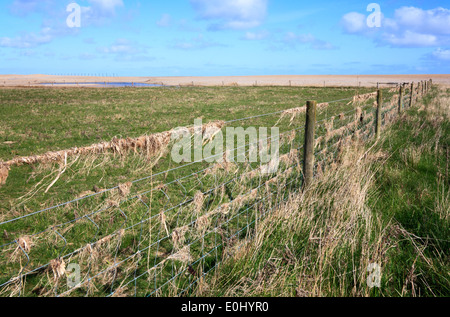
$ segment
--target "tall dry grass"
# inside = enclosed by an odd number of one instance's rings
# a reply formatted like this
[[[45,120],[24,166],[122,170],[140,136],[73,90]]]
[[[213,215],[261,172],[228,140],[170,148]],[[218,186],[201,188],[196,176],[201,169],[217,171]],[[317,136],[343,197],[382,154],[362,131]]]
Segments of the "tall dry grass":
[[[291,195],[287,201],[261,221],[255,229],[255,235],[239,244],[230,257],[225,260],[208,281],[203,281],[195,291],[196,296],[357,296],[437,296],[448,293],[450,286],[448,274],[448,235],[449,198],[448,177],[448,125],[450,109],[450,99],[447,92],[435,90],[416,107],[399,117],[391,128],[386,128],[381,138],[367,150],[367,146],[354,143],[304,192]],[[370,288],[368,283],[370,263],[377,263],[381,269],[381,287]],[[419,184],[420,178],[427,178],[428,185]],[[432,170],[430,164],[437,169],[437,174],[429,174]],[[442,168],[442,162],[447,162],[446,172]],[[417,188],[411,186],[416,178]],[[429,218],[429,224],[422,221]],[[385,185],[392,188],[379,188]],[[435,213],[440,220],[436,222]]]
[[[391,246],[392,227],[383,227],[381,222],[370,209],[367,202],[373,180],[372,163],[384,156],[365,152],[361,144],[354,144],[343,153],[338,164],[334,164],[325,171],[322,177],[303,192],[292,195],[287,202],[259,223],[255,231],[255,236],[241,244],[239,249],[230,258],[225,261],[209,283],[209,291],[199,287],[198,295],[245,296],[368,296],[370,292],[366,282],[368,275],[367,269],[370,263],[378,263],[382,266],[387,260],[385,254]]]

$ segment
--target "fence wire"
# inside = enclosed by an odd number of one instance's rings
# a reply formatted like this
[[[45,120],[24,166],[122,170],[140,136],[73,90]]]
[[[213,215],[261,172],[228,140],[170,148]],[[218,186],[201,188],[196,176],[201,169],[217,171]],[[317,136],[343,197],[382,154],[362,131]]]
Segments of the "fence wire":
[[[304,110],[298,108],[228,121],[228,125],[276,115],[276,125],[285,120],[285,130],[280,135],[278,169],[267,173],[269,163],[252,162],[250,157],[257,146],[264,142],[269,147],[274,140],[273,136],[254,141],[249,140],[231,150],[221,152],[204,159],[187,163],[117,186],[0,222],[0,230],[5,233],[0,242],[0,263],[3,263],[0,279],[0,296],[186,296],[227,258],[237,254],[258,228],[258,222],[288,199],[289,195],[301,189],[303,181]],[[361,102],[352,97],[323,103],[325,109],[320,109],[315,134],[315,174],[320,175],[329,164],[337,160],[343,148],[353,140],[368,141],[375,135],[376,99],[371,93]],[[390,89],[381,108],[382,125],[388,125],[399,113],[398,90]],[[336,114],[329,105],[339,103],[350,109]],[[405,109],[410,105],[411,91],[403,96],[402,104]],[[413,92],[415,101],[422,95],[417,86]],[[205,163],[208,159],[226,158],[217,162]],[[240,154],[243,160],[236,161]]]

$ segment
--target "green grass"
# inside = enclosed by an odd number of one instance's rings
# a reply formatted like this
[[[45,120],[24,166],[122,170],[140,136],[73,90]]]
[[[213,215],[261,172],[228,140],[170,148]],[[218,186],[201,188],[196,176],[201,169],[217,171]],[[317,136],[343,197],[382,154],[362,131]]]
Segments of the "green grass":
[[[435,113],[437,89],[433,94],[424,99],[424,106],[419,113],[418,108],[412,109],[386,132],[387,136],[377,148],[385,153],[389,154],[389,159],[377,168],[375,190],[372,195],[374,208],[386,221],[391,220],[406,231],[399,236],[398,247],[393,250],[385,270],[386,274],[391,275],[393,280],[386,284],[386,289],[383,293],[387,295],[397,295],[446,296],[450,295],[449,261],[450,240],[449,203],[449,181],[448,168],[449,160],[448,151],[450,144],[450,123],[448,119],[448,103],[443,105],[443,114]],[[404,283],[410,273],[409,283]],[[418,249],[424,255],[419,257]]]
[[[197,272],[208,270],[249,236],[253,236],[257,231],[256,214],[287,198],[291,190],[298,190],[301,183],[301,172],[297,170],[265,188],[264,182],[274,176],[235,178],[241,173],[252,170],[255,166],[242,166],[235,172],[220,170],[214,174],[199,173],[150,193],[155,187],[194,173],[211,165],[200,163],[134,183],[129,197],[119,197],[117,191],[102,194],[2,226],[0,244],[43,231],[29,252],[29,263],[15,244],[5,247],[0,255],[3,265],[0,284],[16,274],[25,266],[27,271],[129,226],[133,226],[124,236],[116,235],[98,250],[102,264],[90,260],[81,254],[69,259],[84,265],[83,274],[90,274],[90,264],[97,273],[114,263],[116,259],[127,260],[117,273],[121,282],[132,281],[134,275],[149,275],[132,283],[126,294],[131,296],[134,289],[141,295],[147,295],[154,283],[163,284],[165,279],[186,268],[183,262],[174,261],[164,265],[155,274],[146,270],[177,250],[170,236],[164,238],[166,224],[169,233],[214,210],[220,205],[241,195],[249,195],[249,189],[258,187],[256,198],[246,200],[229,214],[215,214],[209,217],[209,227],[219,224],[221,230],[211,232],[202,237],[200,229],[191,224],[186,236],[194,258],[205,257],[191,266]],[[0,143],[2,155],[6,158],[22,155],[36,154],[109,140],[114,136],[131,137],[168,130],[177,126],[191,125],[195,118],[202,117],[204,122],[215,120],[228,120],[274,112],[304,105],[305,100],[315,99],[320,102],[352,97],[355,89],[337,88],[246,87],[212,87],[208,88],[92,89],[31,89],[1,90],[0,101],[2,113],[0,135],[6,141],[16,141],[12,144]],[[43,193],[58,174],[59,164],[12,167],[7,183],[0,188],[0,216],[6,220],[73,199],[96,187],[109,188],[182,165],[174,164],[166,154],[159,160],[147,157],[144,153],[129,153],[124,156],[105,153],[87,157],[69,158],[67,170],[47,192]],[[273,246],[290,269],[292,257],[311,256],[308,264],[298,264],[303,269],[314,269],[314,258],[326,257],[322,270],[333,295],[350,294],[352,290],[350,271],[355,267],[344,259],[352,258],[362,265],[366,259],[364,240],[376,245],[376,235],[362,231],[360,226],[372,225],[373,221],[360,209],[349,208],[350,212],[322,211],[324,205],[334,203],[335,197],[331,195],[312,210],[317,214],[313,221],[321,225],[301,223],[301,229],[286,241],[286,223],[282,221],[273,227],[273,236],[264,241],[264,252],[258,253],[259,263],[244,259],[242,263],[246,269],[261,269],[267,266],[264,260]],[[341,216],[354,222],[356,230],[351,230],[351,238],[361,242],[343,243],[337,254],[322,255],[320,244],[309,243],[310,231],[333,225],[333,218]],[[280,114],[238,122],[233,126],[273,126],[276,122],[282,132],[304,126],[304,116],[297,116],[291,124],[289,115],[280,121]],[[24,291],[27,296],[57,293],[56,285],[42,271],[28,277]],[[317,116],[318,122],[354,108],[354,104],[343,101],[331,105]],[[96,291],[84,287],[75,294],[88,293],[103,296],[119,285],[111,285],[111,279],[106,278],[95,281]],[[321,200],[331,191],[345,189],[347,184],[336,178],[335,183],[323,183],[317,198]],[[191,204],[176,207],[199,192],[206,193],[200,214],[196,215]],[[162,288],[168,294],[188,286],[192,279],[183,277]],[[295,139],[282,145],[281,155],[303,144],[303,135],[297,132]],[[72,224],[73,220],[110,205],[110,200],[121,203],[89,217],[95,224],[87,218]],[[269,290],[262,295],[286,294],[293,295],[297,288]],[[343,120],[335,120],[335,129],[355,119],[352,113]],[[275,199],[257,201],[268,192],[276,192]],[[143,248],[147,252],[140,258],[127,258]],[[163,209],[167,209],[165,225],[158,213]],[[345,270],[345,280],[335,277],[338,270]],[[296,278],[295,271],[287,277],[292,286]],[[220,245],[212,254],[205,254],[209,247]],[[216,290],[219,294],[228,294],[224,285]],[[343,230],[346,224],[338,221],[336,230]],[[363,108],[370,112],[373,99]],[[240,265],[231,265],[231,271],[239,269]],[[323,126],[318,126],[318,133],[324,133]],[[65,222],[63,226],[56,228],[51,226]],[[354,295],[366,294],[363,289]],[[10,260],[16,248],[16,258]],[[139,223],[150,217],[154,220]],[[138,269],[130,270],[138,262]],[[372,89],[361,89],[362,94]],[[385,100],[391,96],[386,91]]]
[[[110,140],[115,136],[127,138],[169,130],[178,126],[192,125],[195,118],[202,117],[204,123],[215,120],[231,120],[303,106],[306,100],[328,101],[351,97],[355,93],[355,89],[341,88],[244,87],[205,87],[201,88],[180,88],[104,89],[74,88],[0,89],[0,157],[4,160],[19,156],[44,154],[48,151],[70,149]],[[70,167],[45,194],[46,188],[57,175],[60,163],[13,166],[6,184],[0,188],[0,214],[24,214],[73,199],[84,192],[92,190],[94,185],[100,188],[112,188],[123,182],[135,180],[178,166],[165,156],[156,163],[150,163],[147,157],[141,153],[126,155],[122,157],[109,153],[81,158],[75,163],[75,158],[69,158]],[[304,115],[298,116],[291,124],[289,116],[280,121],[280,114],[236,122],[226,126],[261,126],[270,127],[277,123],[281,133],[304,126]],[[331,104],[330,108],[318,114],[318,120],[354,108],[346,101]],[[196,171],[205,165],[196,164],[154,181],[159,182],[169,181]],[[31,200],[20,199],[34,191],[38,190]],[[360,94],[372,90],[361,87]],[[296,144],[300,144],[302,136],[298,134]]]
[[[356,89],[341,88],[244,87],[162,88],[155,87],[134,89],[126,88],[96,89],[92,88],[46,88],[0,89],[0,160],[7,160],[17,156],[39,155],[49,151],[68,149],[75,146],[79,147],[110,140],[114,137],[134,137],[157,132],[167,131],[176,127],[192,125],[195,118],[203,118],[204,123],[215,120],[228,120],[293,108],[303,106],[307,100],[316,100],[320,102],[330,101],[353,96]],[[365,88],[359,88],[360,94],[373,90]],[[3,142],[16,142],[10,145]]]
[[[192,294],[198,296],[416,296],[450,296],[450,229],[449,180],[448,175],[450,131],[448,95],[434,89],[430,95],[418,102],[418,107],[409,110],[390,127],[385,128],[379,142],[367,144],[364,149],[357,147],[350,151],[350,157],[340,157],[341,164],[327,173],[313,185],[310,191],[293,197],[265,220],[256,235],[248,240],[245,248],[231,256]],[[367,268],[369,263],[378,263],[381,267],[381,288],[368,288],[366,281],[368,275]],[[363,156],[365,149],[371,149]]]

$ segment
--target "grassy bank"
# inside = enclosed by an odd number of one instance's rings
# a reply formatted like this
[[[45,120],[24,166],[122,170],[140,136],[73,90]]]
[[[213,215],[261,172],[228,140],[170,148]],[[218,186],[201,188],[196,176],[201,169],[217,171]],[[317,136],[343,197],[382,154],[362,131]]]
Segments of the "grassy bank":
[[[432,93],[385,131],[378,142],[364,146],[358,145],[351,148],[341,157],[339,164],[327,170],[321,178],[306,192],[292,196],[287,202],[258,225],[254,238],[245,242],[222,264],[214,275],[205,278],[193,294],[199,296],[450,296],[450,264],[449,181],[448,174],[450,135],[449,112],[450,107],[448,91],[434,89]],[[367,280],[374,271],[368,272],[368,267],[372,262],[381,266],[381,287],[368,288]]]

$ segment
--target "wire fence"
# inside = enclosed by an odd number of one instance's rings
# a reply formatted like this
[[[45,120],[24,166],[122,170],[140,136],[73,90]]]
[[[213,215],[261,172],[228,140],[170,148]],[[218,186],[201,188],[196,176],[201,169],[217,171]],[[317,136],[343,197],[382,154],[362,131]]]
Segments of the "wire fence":
[[[248,139],[242,144],[199,160],[180,164],[175,167],[124,184],[0,222],[0,231],[4,233],[0,243],[0,263],[3,263],[0,278],[0,295],[6,296],[188,296],[197,287],[201,287],[207,274],[214,271],[223,260],[240,252],[258,229],[258,223],[269,213],[280,206],[294,193],[301,190],[304,180],[305,107],[225,121],[225,126],[235,124],[248,125],[247,121],[271,116],[279,123],[284,120],[286,129],[279,135],[277,144],[274,135],[254,140]],[[409,88],[401,91],[401,104],[398,89],[385,90],[385,102],[377,104],[377,92],[319,104],[314,140],[314,175],[320,176],[331,162],[335,162],[345,147],[352,141],[368,141],[376,135],[377,110],[381,116],[381,125],[388,125],[397,117],[403,108],[413,105],[416,100],[424,95],[422,87]],[[278,145],[278,168],[272,171],[268,163],[254,162],[250,158],[263,143],[268,150],[273,143]],[[215,137],[202,135],[203,146],[208,146]],[[338,108],[347,110],[335,113]]]

